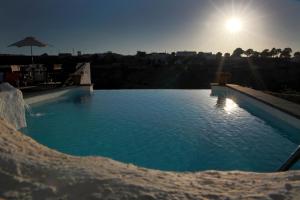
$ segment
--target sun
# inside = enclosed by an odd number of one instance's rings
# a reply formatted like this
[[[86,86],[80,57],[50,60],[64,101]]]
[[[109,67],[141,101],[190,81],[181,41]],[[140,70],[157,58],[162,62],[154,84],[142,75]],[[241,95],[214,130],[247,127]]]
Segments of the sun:
[[[230,18],[226,21],[226,22],[225,26],[228,31],[232,33],[237,33],[241,31],[243,26],[242,20],[238,18],[234,17]]]

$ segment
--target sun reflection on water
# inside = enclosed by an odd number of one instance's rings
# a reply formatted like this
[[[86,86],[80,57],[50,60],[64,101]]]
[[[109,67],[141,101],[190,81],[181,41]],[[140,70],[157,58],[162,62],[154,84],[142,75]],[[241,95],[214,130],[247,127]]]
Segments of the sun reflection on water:
[[[224,110],[229,114],[235,110],[238,106],[232,99],[226,98],[224,109]]]

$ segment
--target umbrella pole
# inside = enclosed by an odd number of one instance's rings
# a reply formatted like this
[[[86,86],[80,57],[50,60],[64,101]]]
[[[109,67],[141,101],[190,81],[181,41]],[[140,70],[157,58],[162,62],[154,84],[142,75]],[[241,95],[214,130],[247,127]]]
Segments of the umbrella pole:
[[[33,55],[32,46],[30,46],[31,50],[31,58],[32,64],[34,64],[33,59]]]

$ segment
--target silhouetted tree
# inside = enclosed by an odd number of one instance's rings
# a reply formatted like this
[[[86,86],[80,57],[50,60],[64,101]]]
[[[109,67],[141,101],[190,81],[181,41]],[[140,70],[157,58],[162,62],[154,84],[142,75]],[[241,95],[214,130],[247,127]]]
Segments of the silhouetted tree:
[[[294,55],[294,57],[300,57],[300,52],[295,52]]]
[[[285,58],[291,58],[292,49],[290,48],[284,48],[286,49],[282,50],[280,57]]]
[[[260,53],[261,57],[264,57],[265,58],[270,56],[271,55],[269,49],[265,49]]]
[[[261,54],[257,51],[253,51],[252,56],[253,57],[258,58],[260,55]]]
[[[280,56],[282,52],[282,49],[280,48],[278,48],[277,51],[277,57],[281,57]]]
[[[216,55],[216,59],[218,59],[218,60],[222,58],[222,53],[220,52],[219,51]]]
[[[238,49],[235,49],[232,55],[232,57],[241,57],[241,56],[244,52],[245,51],[241,48],[236,48]]]
[[[253,49],[249,49],[245,51],[244,54],[248,57],[252,56],[254,52],[254,50]]]
[[[230,53],[225,53],[224,56],[225,58],[229,58],[230,57]]]
[[[276,48],[272,48],[270,52],[270,56],[272,57],[276,57],[278,54],[278,50]]]

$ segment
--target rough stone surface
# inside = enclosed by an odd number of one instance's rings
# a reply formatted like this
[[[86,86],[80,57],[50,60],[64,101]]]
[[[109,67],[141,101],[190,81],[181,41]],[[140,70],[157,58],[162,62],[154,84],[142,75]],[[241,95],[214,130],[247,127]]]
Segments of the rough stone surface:
[[[15,88],[8,83],[3,83],[1,84],[0,85],[0,117],[5,119],[8,122],[18,129],[25,127],[26,127],[25,108],[25,102],[21,91]]]
[[[292,171],[284,173],[271,173],[267,174],[239,172],[235,171],[231,172],[223,172],[211,171],[196,173],[181,173],[163,172],[141,168],[128,164],[119,163],[110,159],[99,157],[77,157],[66,155],[50,149],[36,142],[32,139],[17,131],[11,126],[4,121],[0,119],[0,199],[112,199],[143,199],[147,200],[158,199],[211,199],[215,200],[250,199],[257,200],[261,199],[265,200],[284,199],[300,199],[300,171]]]

